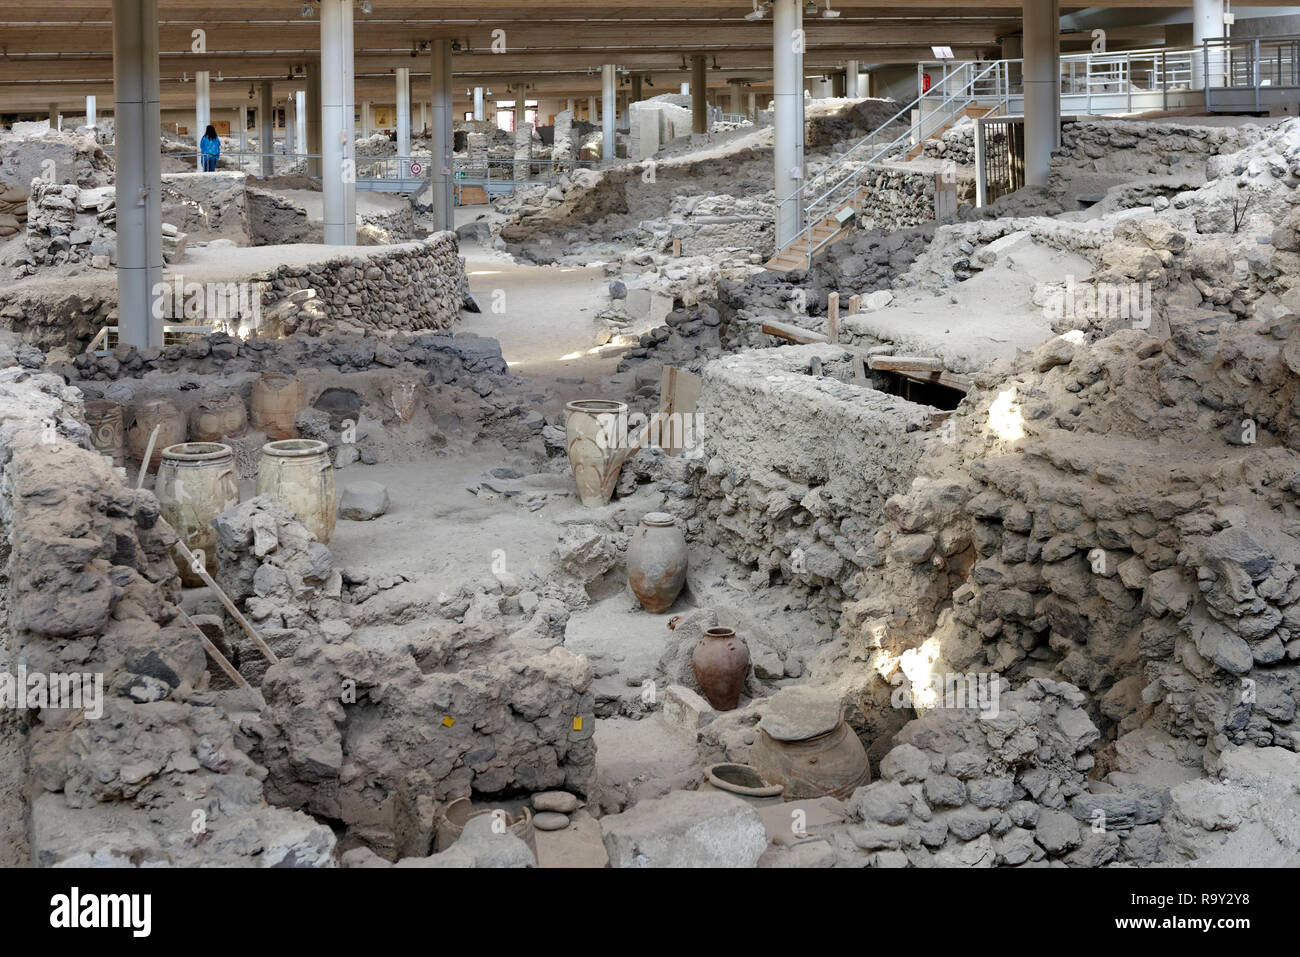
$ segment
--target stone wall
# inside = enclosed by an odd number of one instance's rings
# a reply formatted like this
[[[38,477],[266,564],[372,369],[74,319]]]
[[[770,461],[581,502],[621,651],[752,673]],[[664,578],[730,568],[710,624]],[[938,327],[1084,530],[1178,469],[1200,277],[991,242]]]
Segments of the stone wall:
[[[862,228],[892,230],[910,228],[935,219],[935,188],[933,172],[915,172],[892,166],[870,166],[863,180],[867,190],[858,222]]]
[[[859,570],[876,560],[867,549],[887,498],[908,487],[916,467],[929,409],[848,381],[852,376],[848,353],[832,346],[784,346],[723,357],[705,366],[699,405],[702,453],[691,478],[706,521],[706,538],[735,560],[754,568],[765,584],[777,572],[785,581],[820,590],[835,612],[841,598],[856,591],[852,583]],[[823,377],[808,374],[813,360],[822,362]]]
[[[255,694],[207,691],[206,658],[197,637],[179,615],[180,582],[169,550],[174,539],[151,492],[131,489],[101,456],[80,447],[90,436],[80,420],[80,395],[54,376],[11,365],[0,374],[0,537],[6,626],[0,638],[5,660],[34,674],[85,674],[103,690],[97,707],[84,696],[79,706],[21,709],[31,862],[39,866],[329,866],[335,841],[330,829],[299,813],[270,807],[262,797],[261,771],[236,745],[238,715],[257,707]]]
[[[366,256],[337,257],[306,265],[281,265],[268,272],[250,277],[252,281],[266,283],[262,307],[271,332],[293,333],[405,331],[449,328],[458,319],[465,296],[464,262],[458,256],[458,241],[453,231],[436,233],[423,241],[383,247]]]

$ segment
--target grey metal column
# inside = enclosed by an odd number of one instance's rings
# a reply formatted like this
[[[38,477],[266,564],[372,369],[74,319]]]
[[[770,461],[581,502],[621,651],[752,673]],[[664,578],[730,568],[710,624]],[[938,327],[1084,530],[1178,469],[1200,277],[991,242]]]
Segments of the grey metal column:
[[[152,318],[154,290],[161,287],[163,270],[161,203],[161,152],[157,143],[160,127],[160,102],[158,12],[158,0],[113,0],[113,58],[114,64],[117,215],[117,282],[119,342],[142,348],[163,346],[163,323]]]
[[[86,125],[89,127],[97,127],[97,97],[89,94],[86,98]]]
[[[1203,89],[1207,86],[1223,86],[1224,58],[1222,46],[1211,46],[1208,50],[1208,57],[1204,51],[1203,40],[1223,37],[1225,33],[1223,0],[1193,0],[1192,26],[1193,40],[1196,51],[1192,59],[1192,89]]]
[[[295,142],[296,150],[300,153],[308,153],[308,112],[306,102],[306,94],[304,90],[294,91],[296,135]]]
[[[371,123],[371,101],[363,101],[360,105],[360,114],[361,136],[363,138],[370,136],[372,132]]]
[[[631,81],[629,103],[640,102],[643,98],[643,74],[636,72],[631,75]]]
[[[431,136],[432,196],[433,216],[436,227],[442,230],[454,230],[454,180],[452,94],[452,42],[450,38],[439,38],[432,41],[431,70],[431,87],[432,97]]]
[[[322,152],[321,175],[324,217],[324,243],[331,245],[354,245],[356,240],[355,166],[355,116],[353,50],[353,0],[321,0],[321,100]]]
[[[612,64],[604,64],[602,70],[602,160],[609,161],[616,158],[616,124],[615,120],[617,107],[616,66]]]
[[[196,169],[202,171],[202,156],[198,148],[199,141],[205,135],[206,129],[210,122],[211,110],[210,87],[210,75],[208,71],[200,71],[195,73],[195,130],[194,137],[196,145]]]
[[[52,130],[56,130],[60,129],[60,118],[59,107],[57,103],[51,102],[48,107],[49,117],[49,125]]]
[[[802,208],[799,190],[802,175],[803,129],[803,85],[796,36],[802,36],[802,0],[773,0],[774,39],[773,55],[774,71],[774,151],[776,215],[776,245],[779,250],[796,239],[801,229]]]
[[[739,115],[744,113],[744,92],[745,80],[733,79],[729,81],[730,89],[730,113]]]
[[[1027,185],[1047,186],[1052,150],[1056,147],[1060,128],[1059,55],[1059,0],[1023,0],[1023,41],[1024,63],[1023,73],[1025,114],[1025,176]]]
[[[264,81],[259,84],[258,128],[259,134],[259,151],[262,155],[261,162],[261,174],[265,179],[274,175],[274,145],[273,86],[270,81]]]
[[[703,54],[691,55],[691,89],[692,133],[708,133],[708,112],[706,78],[706,61]]]
[[[850,60],[846,62],[845,81],[845,96],[849,98],[856,98],[860,96],[859,89],[859,71],[860,73],[859,61],[855,60]]]
[[[485,121],[484,91],[483,87],[473,87],[473,116],[475,121]]]
[[[757,98],[755,92],[749,92],[747,99],[747,113],[750,120],[756,122],[757,120]]]
[[[305,93],[306,105],[306,152],[312,157],[307,160],[308,175],[318,178],[322,176],[322,105],[321,64],[317,62],[309,65],[307,69],[307,84]]]
[[[246,104],[241,104],[238,111],[239,117],[239,129],[238,131],[239,149],[242,154],[247,151],[247,130],[248,108]]]
[[[411,154],[411,122],[409,68],[397,68],[396,72],[396,107],[397,155],[402,158],[401,176],[406,176],[409,171],[409,158]]]
[[[286,153],[293,154],[297,152],[296,143],[297,117],[295,107],[295,91],[289,91],[285,102],[285,139]]]
[[[598,114],[597,97],[593,96],[589,96],[587,102],[587,122],[594,125]]]

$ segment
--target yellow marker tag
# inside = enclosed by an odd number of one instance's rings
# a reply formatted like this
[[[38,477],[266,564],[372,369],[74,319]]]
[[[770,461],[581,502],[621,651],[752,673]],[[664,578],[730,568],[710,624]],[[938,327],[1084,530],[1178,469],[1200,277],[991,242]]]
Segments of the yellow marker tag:
[[[449,716],[448,716],[443,719],[442,723],[444,726],[449,728],[453,726],[455,722],[455,719]]]
[[[583,721],[582,716],[578,716],[573,719],[573,730],[578,731],[582,731]]]

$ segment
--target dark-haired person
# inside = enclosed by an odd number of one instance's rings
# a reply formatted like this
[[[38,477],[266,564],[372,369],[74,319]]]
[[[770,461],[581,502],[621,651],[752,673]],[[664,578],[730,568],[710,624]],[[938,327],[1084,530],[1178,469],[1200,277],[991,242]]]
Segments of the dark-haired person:
[[[220,154],[220,141],[214,126],[209,124],[200,142],[200,147],[202,171],[207,172],[216,171],[218,159]]]

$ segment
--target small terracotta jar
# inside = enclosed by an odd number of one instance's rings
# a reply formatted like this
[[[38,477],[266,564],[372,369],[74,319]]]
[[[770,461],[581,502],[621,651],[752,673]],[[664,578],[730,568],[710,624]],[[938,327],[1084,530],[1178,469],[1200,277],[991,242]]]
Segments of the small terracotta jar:
[[[242,436],[247,430],[247,414],[242,400],[237,393],[230,392],[201,401],[190,414],[190,426],[192,439],[196,442],[217,442],[224,438]]]
[[[645,515],[631,538],[627,552],[627,568],[630,587],[645,610],[653,614],[665,613],[673,604],[685,584],[688,558],[685,537],[672,515],[662,512],[652,512]]]
[[[161,462],[163,449],[185,443],[187,430],[186,417],[170,401],[160,398],[142,400],[132,410],[132,421],[126,436],[130,457],[141,464],[142,469],[156,468]],[[158,435],[148,462],[142,462],[154,427],[158,426]]]
[[[721,712],[737,708],[750,666],[750,653],[745,641],[730,628],[714,627],[705,631],[692,656],[693,671],[697,682],[710,705]]]

